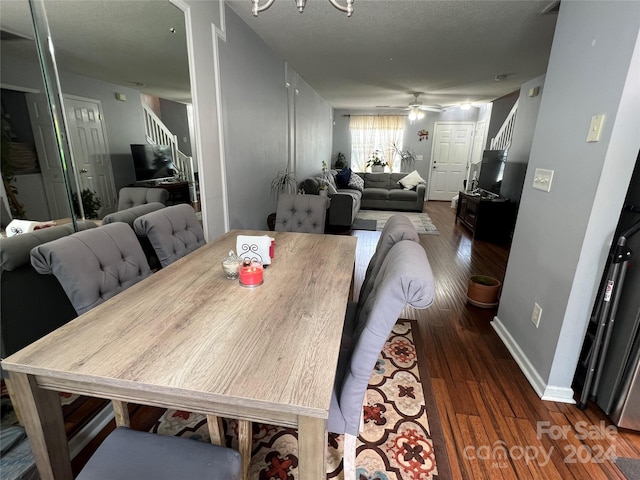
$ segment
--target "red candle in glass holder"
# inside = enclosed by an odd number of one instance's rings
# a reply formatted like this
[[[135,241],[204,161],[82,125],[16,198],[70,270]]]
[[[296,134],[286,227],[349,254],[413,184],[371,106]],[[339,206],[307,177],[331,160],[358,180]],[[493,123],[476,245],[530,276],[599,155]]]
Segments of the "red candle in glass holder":
[[[261,285],[263,282],[263,268],[261,264],[257,263],[253,263],[249,265],[243,265],[239,270],[239,282],[242,286],[251,287],[255,287]]]

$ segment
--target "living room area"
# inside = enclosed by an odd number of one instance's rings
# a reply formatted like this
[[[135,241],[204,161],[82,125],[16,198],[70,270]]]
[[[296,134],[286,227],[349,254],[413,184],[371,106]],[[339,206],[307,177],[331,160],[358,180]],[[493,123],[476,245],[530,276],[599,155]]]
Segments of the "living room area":
[[[423,204],[403,211],[425,229],[419,235],[436,280],[436,301],[425,311],[406,309],[402,317],[412,321],[426,368],[419,367],[425,395],[434,403],[426,406],[440,478],[538,478],[625,478],[611,455],[604,460],[567,462],[567,454],[588,452],[591,459],[615,444],[617,457],[640,459],[640,437],[630,429],[618,428],[614,438],[582,438],[576,425],[611,426],[611,421],[594,402],[584,410],[577,409],[573,377],[606,260],[640,148],[636,134],[638,103],[638,20],[631,2],[563,2],[556,17],[542,16],[526,32],[541,39],[540,69],[516,75],[499,69],[490,55],[474,52],[487,67],[477,69],[485,84],[484,102],[445,99],[457,86],[439,78],[441,93],[431,95],[424,86],[400,79],[400,72],[430,63],[445,71],[455,54],[445,41],[418,45],[411,53],[413,63],[403,63],[394,50],[372,42],[369,61],[360,63],[366,54],[353,55],[341,45],[364,43],[350,29],[350,21],[382,23],[378,31],[408,32],[403,7],[385,6],[384,15],[375,10],[387,2],[356,2],[352,19],[334,10],[328,2],[310,1],[301,16],[290,3],[282,0],[252,19],[249,1],[205,2],[187,0],[161,4],[179,12],[182,25],[158,23],[169,39],[184,35],[183,72],[188,78],[189,98],[162,101],[168,113],[179,102],[189,127],[177,136],[188,141],[195,164],[201,219],[206,238],[211,241],[231,230],[267,230],[267,219],[278,207],[270,185],[279,174],[294,173],[297,187],[323,175],[323,163],[335,171],[340,157],[358,178],[376,174],[366,164],[376,148],[353,149],[351,121],[358,117],[403,117],[399,155],[389,140],[372,143],[384,149],[385,179],[395,174],[393,187],[414,170],[422,182],[409,189]],[[130,145],[145,143],[141,87],[133,84],[139,79],[78,78],[80,74],[62,71],[62,93],[101,101],[113,171],[113,194],[136,181]],[[502,195],[517,203],[517,214],[504,242],[479,238],[457,218],[451,200],[472,184],[482,157],[517,101],[517,114],[502,181]],[[317,71],[328,69],[321,59],[334,56],[341,62],[335,76],[341,95],[352,100],[352,105],[324,97],[330,86],[314,79],[314,69],[302,71],[302,61],[277,48],[279,37],[302,38],[301,30],[314,38],[329,37],[329,44],[314,50],[311,40],[296,55],[315,59]],[[342,231],[358,239],[354,287],[361,281],[385,220],[365,216],[384,209],[379,205],[359,208]],[[467,303],[467,280],[473,274],[492,276],[502,281],[502,294],[498,308],[480,308]],[[3,53],[2,88],[44,91],[30,82],[39,76],[36,58],[26,65]],[[462,135],[466,160],[461,171],[447,169],[444,193],[438,187],[443,140],[449,134]],[[131,416],[141,429],[174,428],[194,429],[194,425],[177,427],[181,416],[159,419],[163,413],[152,409]],[[466,14],[448,2],[438,2],[441,25],[454,24],[456,15],[469,21],[484,15],[481,5],[466,2]],[[491,15],[502,8],[501,28],[508,29],[510,15],[518,17],[518,3],[530,3],[525,10],[540,12],[549,2],[491,2]],[[350,62],[361,66],[369,81],[356,84],[345,73]],[[547,191],[533,187],[537,170],[554,171]],[[586,141],[593,117],[605,116],[598,141]],[[507,449],[508,461],[486,457],[480,447]],[[360,98],[369,87],[383,91],[377,101],[368,104]],[[290,442],[291,433],[274,432],[265,442]],[[531,460],[523,456],[528,447],[552,455]],[[435,49],[449,54],[443,67],[430,55]],[[398,71],[395,81],[378,78],[377,71]],[[539,432],[539,425],[568,432],[560,436]],[[529,50],[515,40],[509,47],[524,57]],[[542,308],[539,325],[530,322],[535,304]],[[329,36],[326,22],[337,25],[341,32]],[[277,31],[276,16],[292,27]],[[447,32],[434,26],[431,31],[448,39]],[[437,11],[418,10],[423,19]],[[402,163],[404,151],[410,153],[410,163]],[[49,3],[48,12],[55,16],[55,2]],[[160,103],[161,93],[148,93]]]

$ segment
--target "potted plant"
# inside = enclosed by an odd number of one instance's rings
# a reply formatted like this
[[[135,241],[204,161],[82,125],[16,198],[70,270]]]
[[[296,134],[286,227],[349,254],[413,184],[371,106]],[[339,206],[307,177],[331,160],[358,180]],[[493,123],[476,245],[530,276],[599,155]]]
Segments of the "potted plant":
[[[370,167],[372,172],[380,172],[384,171],[384,167],[389,164],[385,161],[383,157],[382,150],[377,149],[370,155],[365,167]]]
[[[328,180],[327,176],[328,174],[329,176],[327,163],[324,161],[322,161],[322,172],[321,176],[322,180],[318,188],[318,193],[320,196],[327,197],[328,195]]]
[[[473,275],[468,280],[468,288],[467,297],[470,304],[483,308],[490,308],[498,305],[501,286],[501,282],[496,278],[484,275]]]
[[[336,159],[334,165],[336,170],[340,170],[348,166],[347,164],[345,155],[341,152],[337,152],[336,157]]]
[[[297,191],[297,179],[294,172],[285,169],[284,171],[279,171],[273,179],[271,183],[271,194],[275,197],[277,201],[281,193],[288,193],[295,194]]]
[[[91,219],[98,218],[98,212],[101,206],[101,200],[96,193],[88,189],[82,189],[81,194],[82,208],[84,212],[84,218]],[[76,216],[80,216],[77,193],[73,192],[72,197]]]
[[[271,195],[276,198],[276,204],[281,193],[289,194],[293,194],[297,193],[298,186],[298,182],[294,172],[287,169],[278,172],[271,182]],[[276,213],[275,212],[268,215],[267,219],[267,223],[269,230],[273,231],[275,228]]]
[[[414,152],[410,149],[402,150],[394,143],[392,143],[392,149],[400,158],[401,172],[413,170],[415,163],[415,156]]]

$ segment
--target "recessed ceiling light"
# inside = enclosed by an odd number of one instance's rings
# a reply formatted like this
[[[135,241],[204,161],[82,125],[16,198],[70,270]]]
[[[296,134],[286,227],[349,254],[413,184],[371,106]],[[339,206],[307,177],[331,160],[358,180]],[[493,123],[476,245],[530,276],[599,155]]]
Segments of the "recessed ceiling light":
[[[499,82],[504,80],[508,77],[507,76],[506,74],[499,74],[494,77],[494,81]]]

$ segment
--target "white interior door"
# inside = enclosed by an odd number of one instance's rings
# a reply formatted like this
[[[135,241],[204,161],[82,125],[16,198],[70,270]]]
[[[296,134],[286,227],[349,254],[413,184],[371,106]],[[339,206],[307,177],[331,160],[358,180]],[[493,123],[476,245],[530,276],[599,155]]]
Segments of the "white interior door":
[[[99,101],[69,96],[65,96],[64,101],[67,119],[74,166],[81,190],[88,189],[96,193],[101,201],[101,207],[98,213],[100,218],[109,213],[116,211],[116,194],[105,129]]]
[[[432,157],[432,168],[429,180],[429,200],[438,200],[449,201],[463,189],[463,182],[466,176],[472,143],[473,130],[475,124],[470,122],[435,122]]]
[[[49,210],[49,219],[62,219],[70,216],[70,210],[60,158],[48,102],[45,94],[39,93],[26,93],[25,97],[29,114],[34,141],[42,176],[42,181]]]

